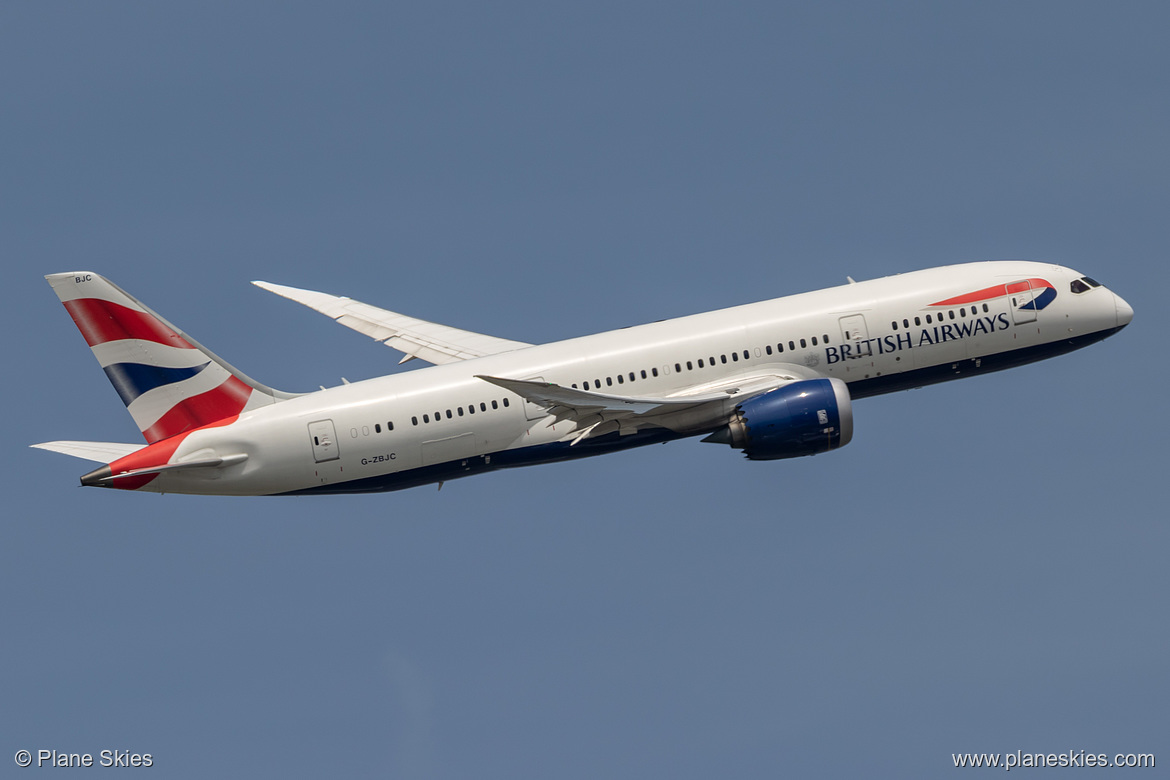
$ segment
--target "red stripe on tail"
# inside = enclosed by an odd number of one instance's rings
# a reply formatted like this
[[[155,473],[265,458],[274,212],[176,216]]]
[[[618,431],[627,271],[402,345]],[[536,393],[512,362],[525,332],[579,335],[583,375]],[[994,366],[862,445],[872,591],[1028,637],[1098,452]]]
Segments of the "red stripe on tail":
[[[175,332],[150,315],[109,301],[91,298],[64,301],[64,305],[90,347],[123,339],[139,339],[170,346],[190,349],[195,348]]]
[[[230,376],[225,382],[213,389],[180,402],[167,412],[156,422],[142,432],[147,441],[153,443],[239,414],[249,399],[253,389],[234,376]]]

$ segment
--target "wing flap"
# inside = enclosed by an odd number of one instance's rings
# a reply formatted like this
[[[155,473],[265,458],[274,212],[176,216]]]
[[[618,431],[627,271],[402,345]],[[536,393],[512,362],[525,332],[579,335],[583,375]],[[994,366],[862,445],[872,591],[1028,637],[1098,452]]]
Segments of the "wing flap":
[[[726,400],[728,393],[717,393],[700,396],[665,398],[622,396],[611,395],[563,387],[554,383],[529,380],[518,380],[482,375],[475,375],[480,379],[511,391],[563,418],[573,418],[590,414],[627,415],[644,415],[665,407],[672,407],[675,411],[715,400]]]
[[[586,438],[599,436],[617,431],[625,435],[647,427],[688,428],[702,421],[718,420],[730,405],[763,394],[792,382],[820,376],[808,369],[794,365],[781,367],[781,373],[763,373],[690,388],[683,393],[665,397],[618,396],[571,388],[539,380],[521,380],[483,375],[475,375],[480,379],[515,393],[530,402],[545,409],[552,419],[550,424],[569,420],[576,425],[570,433],[573,445]]]

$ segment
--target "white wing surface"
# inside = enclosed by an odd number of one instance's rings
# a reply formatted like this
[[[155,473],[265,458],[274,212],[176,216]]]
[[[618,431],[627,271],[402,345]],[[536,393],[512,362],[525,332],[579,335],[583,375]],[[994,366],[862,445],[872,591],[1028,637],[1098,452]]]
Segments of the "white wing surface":
[[[576,389],[538,380],[519,380],[481,375],[476,377],[506,389],[543,408],[553,417],[553,422],[568,421],[575,423],[573,445],[586,438],[604,435],[616,431],[624,435],[646,428],[663,427],[675,430],[705,427],[709,422],[722,419],[738,403],[802,379],[819,378],[819,374],[803,367],[793,365],[781,367],[781,373],[759,374],[691,388],[684,393],[666,397],[620,396]]]
[[[348,298],[255,280],[255,285],[281,296],[295,301],[326,315],[343,325],[366,335],[406,354],[400,363],[416,358],[435,364],[443,364],[521,349],[533,345],[523,342],[513,341],[430,322],[379,308]]]

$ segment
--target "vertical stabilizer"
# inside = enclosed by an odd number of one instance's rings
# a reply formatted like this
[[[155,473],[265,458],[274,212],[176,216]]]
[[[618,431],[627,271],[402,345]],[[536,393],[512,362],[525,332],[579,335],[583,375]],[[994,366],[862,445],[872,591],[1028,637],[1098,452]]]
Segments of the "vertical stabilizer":
[[[270,388],[247,377],[108,280],[91,271],[52,274],[45,277],[66,308],[148,443],[153,443],[292,396]]]

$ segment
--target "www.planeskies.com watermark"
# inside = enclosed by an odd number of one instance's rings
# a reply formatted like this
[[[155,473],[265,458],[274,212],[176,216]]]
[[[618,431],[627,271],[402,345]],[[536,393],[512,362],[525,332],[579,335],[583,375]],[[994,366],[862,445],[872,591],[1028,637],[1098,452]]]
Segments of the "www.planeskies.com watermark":
[[[1071,750],[1061,753],[1032,753],[1019,750],[1013,753],[975,753],[951,754],[955,767],[990,768],[1001,768],[1008,772],[1014,768],[1089,767],[1108,767],[1155,768],[1155,756],[1151,753],[1122,753],[1110,755],[1105,753],[1091,753],[1085,750]]]

